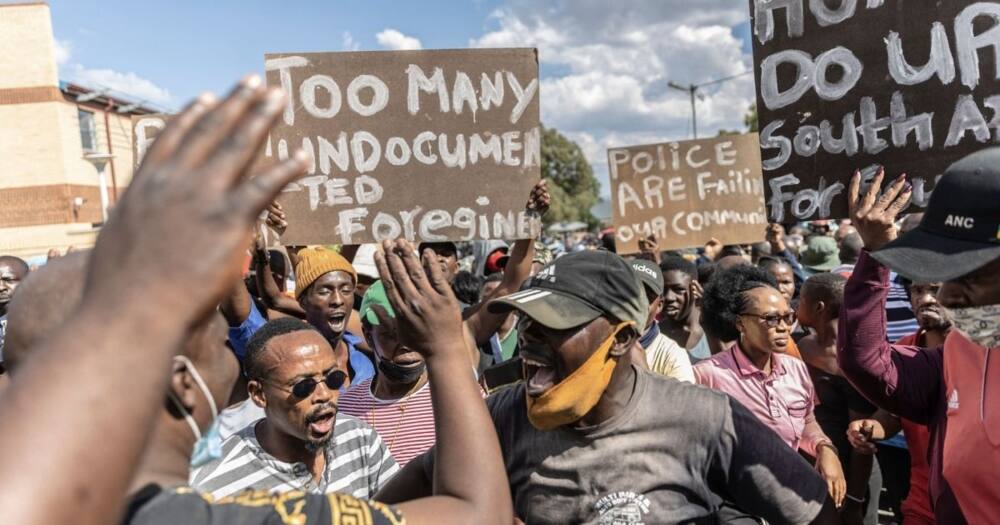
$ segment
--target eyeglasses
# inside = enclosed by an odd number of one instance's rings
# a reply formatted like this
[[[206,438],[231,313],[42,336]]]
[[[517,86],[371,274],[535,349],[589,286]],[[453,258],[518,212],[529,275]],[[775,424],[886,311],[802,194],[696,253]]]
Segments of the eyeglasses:
[[[788,312],[784,314],[768,314],[764,315],[749,313],[739,314],[742,316],[748,316],[755,317],[762,320],[767,327],[776,329],[783,320],[787,327],[792,327],[796,321],[796,316],[795,312]]]
[[[271,383],[280,389],[290,392],[294,396],[301,399],[305,399],[313,393],[320,382],[311,377],[300,380],[290,388]],[[324,377],[323,382],[332,390],[339,390],[348,379],[348,375],[344,372],[340,370],[332,370]]]

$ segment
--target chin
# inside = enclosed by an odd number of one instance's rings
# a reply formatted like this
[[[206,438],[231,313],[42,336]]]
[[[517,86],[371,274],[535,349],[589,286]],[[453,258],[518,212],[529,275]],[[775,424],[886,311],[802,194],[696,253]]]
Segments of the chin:
[[[332,431],[326,438],[319,440],[306,439],[305,443],[305,447],[307,451],[311,453],[315,453],[326,449],[332,439]]]

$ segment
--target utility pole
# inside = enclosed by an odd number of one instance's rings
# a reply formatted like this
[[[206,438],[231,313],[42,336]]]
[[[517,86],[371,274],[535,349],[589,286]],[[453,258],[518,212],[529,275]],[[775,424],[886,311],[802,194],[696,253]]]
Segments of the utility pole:
[[[696,104],[696,98],[705,98],[699,91],[703,87],[721,83],[741,77],[751,73],[751,71],[745,71],[738,74],[722,78],[697,84],[682,85],[672,81],[668,81],[668,87],[688,93],[690,97],[692,117],[692,132],[694,140],[698,138],[697,127]]]

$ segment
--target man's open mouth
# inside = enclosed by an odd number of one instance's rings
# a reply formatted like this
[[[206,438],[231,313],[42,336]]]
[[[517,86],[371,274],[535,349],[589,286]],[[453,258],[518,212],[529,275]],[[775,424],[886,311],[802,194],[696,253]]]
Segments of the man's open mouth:
[[[556,368],[550,358],[522,350],[521,357],[524,366],[526,385],[526,392],[529,396],[536,397],[543,394],[557,383]]]
[[[343,312],[336,312],[338,313],[331,314],[328,318],[328,322],[331,328],[335,331],[343,331],[346,326],[347,314]]]
[[[307,421],[309,430],[311,437],[319,439],[328,435],[332,432],[336,417],[336,411],[332,410],[328,410],[314,416],[309,417]]]

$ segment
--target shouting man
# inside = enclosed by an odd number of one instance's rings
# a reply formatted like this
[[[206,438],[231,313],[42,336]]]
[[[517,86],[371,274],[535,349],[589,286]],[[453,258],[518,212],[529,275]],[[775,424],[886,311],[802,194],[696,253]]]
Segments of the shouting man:
[[[832,504],[826,504],[826,486],[808,464],[743,407],[726,396],[635,367],[630,357],[648,315],[648,302],[641,284],[627,261],[607,251],[583,251],[564,256],[542,270],[523,291],[492,302],[488,308],[497,312],[520,311],[519,332],[526,381],[492,395],[488,402],[505,459],[516,516],[527,523],[639,523],[643,520],[674,523],[717,518],[724,501],[733,501],[744,510],[775,522],[803,523],[835,511]],[[378,495],[385,501],[400,501],[426,494],[437,465],[433,451],[409,463]]]
[[[374,430],[349,415],[338,415],[337,404],[340,388],[347,380],[347,354],[342,351],[335,351],[324,336],[309,325],[293,318],[279,318],[266,324],[251,337],[245,362],[249,393],[253,402],[264,410],[266,417],[231,436],[223,442],[221,456],[192,472],[193,486],[218,498],[230,496],[246,489],[263,490],[275,492],[294,490],[316,493],[341,492],[368,499],[399,468]]]

